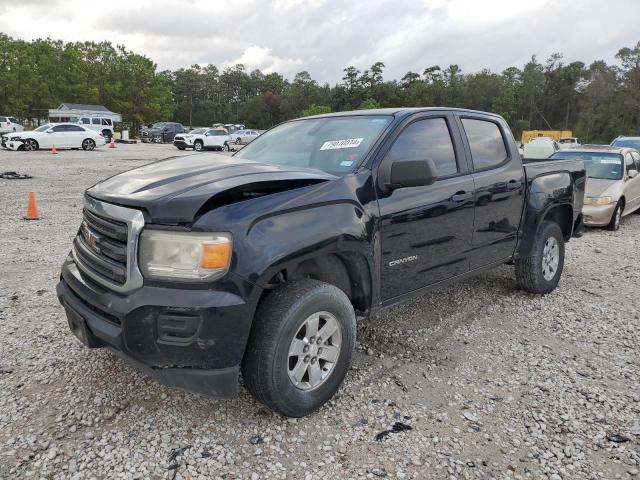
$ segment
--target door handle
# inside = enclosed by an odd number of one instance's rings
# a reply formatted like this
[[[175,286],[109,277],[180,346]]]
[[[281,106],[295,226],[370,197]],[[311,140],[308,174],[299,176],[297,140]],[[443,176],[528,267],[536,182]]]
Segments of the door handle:
[[[509,180],[507,184],[507,189],[510,190],[515,190],[520,188],[521,184],[519,181],[515,180]]]
[[[469,192],[461,191],[459,191],[451,197],[451,201],[456,202],[462,202],[470,199],[473,197],[473,193]]]

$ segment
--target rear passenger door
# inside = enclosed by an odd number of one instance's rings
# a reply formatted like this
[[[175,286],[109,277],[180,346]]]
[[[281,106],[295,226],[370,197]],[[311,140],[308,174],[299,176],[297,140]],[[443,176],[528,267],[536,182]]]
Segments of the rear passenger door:
[[[438,178],[435,183],[425,186],[399,188],[387,193],[378,184],[378,200],[380,212],[381,286],[381,300],[385,302],[418,289],[467,272],[469,268],[469,257],[472,236],[474,209],[473,197],[474,189],[472,177],[469,172],[460,136],[453,116],[439,112],[419,115],[409,119],[393,142],[378,168],[379,173],[389,170],[392,162],[410,161],[432,159],[436,165]]]
[[[495,263],[510,260],[517,244],[517,236],[524,205],[525,177],[521,159],[513,141],[507,141],[512,134],[505,123],[494,117],[469,114],[459,114],[458,119],[465,142],[466,151],[472,161],[472,175],[475,186],[475,217],[473,229],[472,250],[470,265],[471,270]]]

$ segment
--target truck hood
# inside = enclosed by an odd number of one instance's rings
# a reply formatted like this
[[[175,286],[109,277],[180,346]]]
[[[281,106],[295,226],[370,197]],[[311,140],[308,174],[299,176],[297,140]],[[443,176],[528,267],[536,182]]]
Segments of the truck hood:
[[[93,198],[111,203],[143,209],[148,213],[153,223],[192,223],[198,215],[218,206],[324,182],[338,178],[319,170],[267,164],[221,155],[200,155],[179,157],[154,163],[116,175],[89,188],[86,193]]]

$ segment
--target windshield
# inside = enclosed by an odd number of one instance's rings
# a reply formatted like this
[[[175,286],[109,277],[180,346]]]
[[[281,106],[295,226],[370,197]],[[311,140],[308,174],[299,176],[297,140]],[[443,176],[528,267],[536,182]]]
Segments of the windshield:
[[[270,164],[318,169],[331,174],[340,176],[350,172],[358,165],[375,140],[392,120],[392,116],[382,116],[364,115],[360,116],[330,117],[299,120],[282,124],[257,138],[237,153],[238,157]]]
[[[52,127],[52,124],[45,124],[35,129],[35,131],[40,132],[46,131],[47,130]]]
[[[588,177],[596,179],[618,180],[622,179],[624,170],[623,167],[623,159],[621,155],[615,153],[567,151],[558,152],[551,157],[553,159],[579,159],[583,160]]]
[[[189,134],[204,134],[207,129],[208,128],[197,128],[190,131]]]
[[[640,150],[640,139],[617,139],[612,142],[611,146],[620,147],[634,148],[635,149]]]
[[[163,128],[166,124],[167,122],[156,122],[158,123],[154,123],[151,128],[158,128],[156,129]]]

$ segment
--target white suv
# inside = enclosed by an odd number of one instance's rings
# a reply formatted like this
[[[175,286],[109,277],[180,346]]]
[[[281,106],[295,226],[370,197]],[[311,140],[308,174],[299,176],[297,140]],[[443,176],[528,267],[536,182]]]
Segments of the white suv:
[[[15,132],[20,132],[24,131],[24,128],[18,121],[15,117],[5,116],[0,116],[0,134]]]

